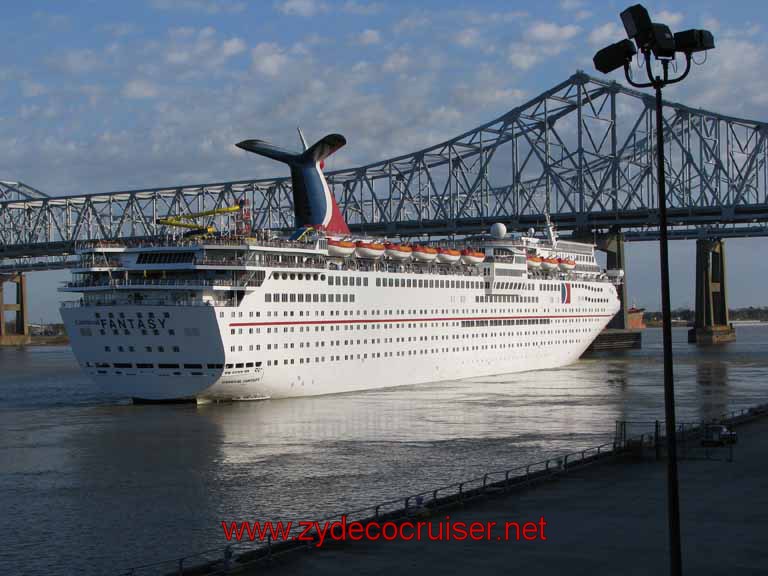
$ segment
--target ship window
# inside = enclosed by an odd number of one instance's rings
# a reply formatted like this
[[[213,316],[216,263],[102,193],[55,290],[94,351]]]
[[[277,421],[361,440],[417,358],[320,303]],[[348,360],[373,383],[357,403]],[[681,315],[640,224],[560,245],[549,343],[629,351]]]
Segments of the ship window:
[[[336,286],[340,286],[342,281],[341,277],[335,277],[335,284]]]
[[[180,348],[177,346],[173,346],[173,352],[180,352]]]
[[[266,293],[265,296],[265,302],[270,303],[271,303],[271,295],[270,293]]]
[[[161,369],[178,369],[180,365],[176,364],[162,363],[157,366]]]
[[[356,286],[362,286],[362,278],[358,277],[356,277],[355,282]]]

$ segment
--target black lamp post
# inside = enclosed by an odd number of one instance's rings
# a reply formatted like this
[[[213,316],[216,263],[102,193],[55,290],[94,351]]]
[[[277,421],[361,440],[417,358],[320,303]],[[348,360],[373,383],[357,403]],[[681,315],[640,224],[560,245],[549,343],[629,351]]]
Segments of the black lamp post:
[[[662,87],[682,81],[690,71],[693,53],[714,48],[714,40],[710,31],[693,29],[673,34],[667,25],[652,22],[646,9],[637,3],[623,11],[621,16],[628,38],[606,47],[597,52],[593,59],[595,67],[602,73],[608,73],[623,67],[627,81],[636,88],[654,88],[656,99],[656,135],[658,199],[660,239],[661,293],[662,298],[665,414],[668,455],[667,492],[670,554],[670,571],[673,576],[680,576],[682,572],[675,408],[673,370],[669,275],[667,218],[665,185]],[[631,75],[630,64],[638,49],[643,55],[648,82],[635,82]],[[685,69],[677,78],[669,78],[669,66],[677,54],[683,54],[685,58]],[[662,75],[654,74],[651,56],[661,65]]]

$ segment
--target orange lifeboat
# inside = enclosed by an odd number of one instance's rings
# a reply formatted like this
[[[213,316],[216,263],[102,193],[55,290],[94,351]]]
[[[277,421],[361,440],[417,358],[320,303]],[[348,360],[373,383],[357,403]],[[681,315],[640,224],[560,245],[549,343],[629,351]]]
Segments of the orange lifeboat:
[[[327,243],[329,256],[336,257],[350,257],[354,252],[356,247],[355,243],[351,241],[339,240],[328,238]]]
[[[545,271],[556,271],[559,267],[559,262],[557,258],[543,258],[541,262],[541,268]]]
[[[385,245],[385,252],[386,256],[392,259],[397,260],[405,260],[410,258],[412,254],[412,248],[409,246],[401,244],[387,243]]]
[[[459,261],[461,257],[461,252],[457,250],[448,248],[437,248],[437,258],[438,262],[445,263],[454,263]]]
[[[358,241],[355,244],[355,253],[357,257],[368,259],[377,259],[383,256],[385,252],[385,247],[382,243]]]
[[[527,267],[532,270],[537,270],[541,268],[542,262],[542,258],[535,256],[527,256]]]
[[[461,259],[463,263],[468,264],[476,265],[482,263],[485,258],[485,254],[481,252],[466,249],[461,251]]]
[[[414,260],[422,262],[431,262],[435,260],[438,254],[437,249],[425,246],[415,245],[412,248],[412,253]]]
[[[566,258],[558,258],[558,264],[561,271],[565,272],[569,272],[574,270],[576,266],[576,261]]]

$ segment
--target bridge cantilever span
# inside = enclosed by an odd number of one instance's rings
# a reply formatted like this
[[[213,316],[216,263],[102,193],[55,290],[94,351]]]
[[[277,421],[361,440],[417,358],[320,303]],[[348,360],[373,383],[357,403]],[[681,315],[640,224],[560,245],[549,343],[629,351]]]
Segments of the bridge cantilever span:
[[[654,161],[654,109],[652,96],[578,72],[562,83],[484,125],[421,151],[349,169],[334,171],[327,175],[348,223],[357,231],[403,236],[465,234],[484,230],[491,222],[502,221],[510,227],[524,228],[541,223],[546,209],[561,229],[580,232],[623,228],[628,240],[654,239],[656,220]],[[30,258],[60,258],[72,252],[79,241],[148,238],[172,233],[158,220],[233,205],[245,198],[251,207],[252,228],[290,228],[294,222],[290,179],[275,178],[61,197],[49,196],[18,182],[0,182],[0,263],[9,266],[34,265]],[[665,109],[668,204],[673,237],[764,235],[768,219],[766,123],[732,117],[668,102]],[[226,229],[232,216],[218,215],[200,223]]]

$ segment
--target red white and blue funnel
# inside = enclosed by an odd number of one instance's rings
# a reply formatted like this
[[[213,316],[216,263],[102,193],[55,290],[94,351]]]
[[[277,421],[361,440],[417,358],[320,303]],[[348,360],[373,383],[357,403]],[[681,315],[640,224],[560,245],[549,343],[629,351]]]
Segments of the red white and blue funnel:
[[[348,235],[350,231],[338,207],[322,171],[322,161],[346,144],[346,140],[341,134],[329,134],[299,154],[284,150],[261,140],[246,140],[235,144],[239,148],[288,164],[291,171],[295,220],[296,227],[300,228],[310,226],[333,234]]]

